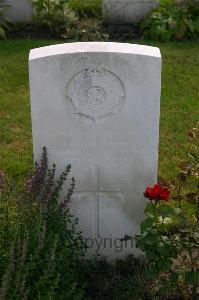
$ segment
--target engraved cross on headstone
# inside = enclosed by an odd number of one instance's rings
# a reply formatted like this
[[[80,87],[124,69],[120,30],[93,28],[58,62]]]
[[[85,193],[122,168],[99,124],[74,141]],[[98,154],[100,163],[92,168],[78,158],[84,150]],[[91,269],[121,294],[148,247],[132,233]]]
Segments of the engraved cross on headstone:
[[[80,190],[76,192],[77,194],[86,193],[94,194],[96,195],[95,200],[96,198],[96,209],[95,213],[96,215],[95,232],[98,237],[100,237],[100,197],[103,193],[115,195],[115,196],[120,195],[123,193],[122,189],[114,190],[101,190],[100,185],[100,170],[99,166],[96,166],[95,171],[95,191],[84,190]]]

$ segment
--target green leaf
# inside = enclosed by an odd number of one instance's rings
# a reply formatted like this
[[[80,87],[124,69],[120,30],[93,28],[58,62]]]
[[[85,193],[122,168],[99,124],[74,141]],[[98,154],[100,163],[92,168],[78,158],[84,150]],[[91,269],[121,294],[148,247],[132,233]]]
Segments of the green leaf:
[[[153,217],[154,215],[154,208],[152,203],[150,203],[146,206],[145,210],[145,214],[150,217]]]
[[[163,217],[168,217],[175,216],[176,214],[176,213],[175,209],[166,204],[161,204],[158,208],[157,206],[156,212],[157,210],[157,213]]]
[[[177,283],[178,282],[179,274],[176,272],[172,272],[171,274],[171,278],[170,276],[172,282],[176,282]]]
[[[193,33],[195,30],[195,28],[193,20],[189,19],[189,20],[186,19],[185,21],[189,30]]]
[[[166,259],[162,260],[158,263],[160,273],[161,272],[168,272],[170,269],[172,265],[172,261],[170,259],[164,260]]]
[[[199,279],[199,272],[195,271],[190,271],[192,272],[188,272],[185,274],[185,278],[188,284],[190,284],[194,285],[198,283]]]
[[[141,230],[142,231],[146,231],[148,229],[153,227],[154,223],[154,219],[152,218],[148,218],[142,222],[140,226]]]

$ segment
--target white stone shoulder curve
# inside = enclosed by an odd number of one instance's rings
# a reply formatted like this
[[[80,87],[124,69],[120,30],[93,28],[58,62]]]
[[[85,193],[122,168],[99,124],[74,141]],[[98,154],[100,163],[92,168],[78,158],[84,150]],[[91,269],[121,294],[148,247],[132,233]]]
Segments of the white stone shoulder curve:
[[[75,53],[97,53],[95,52],[104,53],[115,53],[140,55],[147,56],[151,56],[157,58],[161,58],[161,56],[159,48],[155,47],[148,46],[135,44],[126,43],[106,42],[79,42],[75,43],[66,43],[48,46],[32,49],[29,56],[29,61],[33,60],[47,57],[52,56]]]

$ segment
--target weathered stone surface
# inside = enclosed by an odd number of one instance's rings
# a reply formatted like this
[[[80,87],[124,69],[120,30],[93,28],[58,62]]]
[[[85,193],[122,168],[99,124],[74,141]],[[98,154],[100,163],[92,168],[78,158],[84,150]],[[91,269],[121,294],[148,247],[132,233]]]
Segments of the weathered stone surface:
[[[30,68],[30,87],[34,154],[35,160],[39,160],[43,145],[47,147],[50,162],[55,162],[60,173],[67,164],[72,164],[72,174],[76,179],[77,186],[72,202],[72,209],[75,215],[79,217],[79,227],[83,230],[90,253],[106,255],[110,258],[123,256],[129,253],[138,253],[131,241],[125,242],[119,240],[126,235],[133,235],[139,232],[139,228],[146,202],[143,195],[146,185],[156,183],[157,175],[159,128],[159,114],[161,75],[161,56],[158,48],[137,45],[114,43],[95,43],[77,43],[57,45],[31,50],[29,62]]]
[[[33,7],[30,0],[5,0],[5,3],[9,5],[10,7],[5,13],[6,17],[10,19],[11,20],[18,22],[23,22],[27,23],[32,22],[33,16]]]
[[[124,23],[129,24],[133,24],[140,20],[143,16],[144,16],[153,8],[158,5],[158,1],[154,0],[103,0],[103,11],[105,20],[110,23],[117,24],[122,24]]]

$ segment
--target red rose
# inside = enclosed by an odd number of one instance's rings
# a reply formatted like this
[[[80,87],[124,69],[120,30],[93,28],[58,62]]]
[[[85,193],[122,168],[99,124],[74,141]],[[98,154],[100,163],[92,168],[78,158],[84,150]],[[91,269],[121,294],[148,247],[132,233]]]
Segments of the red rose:
[[[168,201],[169,199],[170,192],[167,188],[163,187],[158,184],[155,184],[154,187],[147,187],[147,188],[144,194],[145,197],[151,199],[149,200],[154,200],[158,201],[161,200]]]

